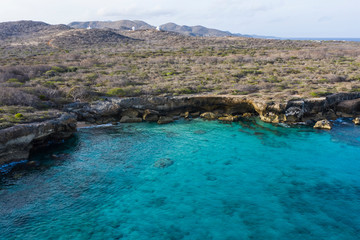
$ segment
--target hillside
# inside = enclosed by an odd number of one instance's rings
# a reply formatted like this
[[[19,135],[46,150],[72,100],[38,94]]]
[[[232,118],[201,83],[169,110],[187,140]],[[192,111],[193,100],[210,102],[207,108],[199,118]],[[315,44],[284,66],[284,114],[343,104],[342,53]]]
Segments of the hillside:
[[[18,38],[23,39],[30,38],[36,36],[41,36],[50,34],[56,32],[63,31],[71,29],[69,26],[63,25],[51,25],[43,22],[29,21],[19,21],[15,22],[8,22],[0,23],[0,40],[7,40],[11,38]]]
[[[133,21],[127,20],[123,20],[119,21],[99,21],[77,22],[73,22],[69,24],[70,27],[75,28],[80,28],[84,29],[89,27],[94,28],[103,29],[107,28],[124,31],[127,30],[131,30],[133,26],[137,30],[144,30],[155,29],[155,27],[143,21],[139,21],[137,20]],[[174,23],[168,23],[166,24],[160,25],[160,29],[164,31],[176,32],[184,35],[191,36],[206,36],[217,37],[230,36],[234,36],[232,33],[215,29],[212,29],[201,26],[181,26]]]
[[[14,54],[23,57],[36,55],[42,52],[51,52],[53,48],[65,49],[80,48],[87,48],[93,46],[107,46],[110,44],[118,44],[131,42],[135,40],[122,35],[114,30],[110,29],[74,29],[66,25],[51,25],[43,22],[27,21],[20,21],[16,22],[8,22],[0,23],[0,47],[3,45],[4,50],[1,59]],[[20,52],[20,47],[22,48]]]
[[[73,29],[62,25],[54,26],[37,22],[0,23],[2,36],[7,36],[5,41],[0,41],[0,129],[2,123],[7,125],[30,120],[30,115],[40,111],[50,111],[63,108],[64,104],[76,101],[89,102],[111,96],[123,97],[142,96],[172,96],[192,94],[203,95],[233,95],[255,100],[261,100],[282,104],[292,99],[300,99],[316,97],[322,97],[341,92],[360,93],[360,42],[339,42],[333,41],[323,42],[259,39],[228,36],[220,37],[198,37],[153,29],[130,31],[103,29]],[[14,118],[17,113],[23,114],[25,118]]]
[[[67,49],[72,48],[80,48],[103,45],[104,46],[110,44],[115,44],[126,43],[131,42],[135,40],[125,36],[119,34],[109,30],[95,29],[73,29],[68,31],[63,32],[55,36],[51,39],[49,43],[54,47],[67,48]]]
[[[170,31],[180,33],[185,35],[194,36],[218,37],[230,36],[234,35],[229,32],[223,31],[215,29],[212,29],[201,26],[184,26],[186,25],[181,26],[174,23],[168,23],[160,26],[161,30],[168,31]]]

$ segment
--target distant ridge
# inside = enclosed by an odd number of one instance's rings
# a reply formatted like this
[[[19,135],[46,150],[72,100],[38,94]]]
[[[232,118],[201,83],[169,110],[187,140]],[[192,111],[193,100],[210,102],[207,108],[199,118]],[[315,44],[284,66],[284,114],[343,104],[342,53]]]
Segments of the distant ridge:
[[[92,29],[100,29],[113,31],[122,35],[126,33],[123,32],[131,30],[134,26],[136,30],[154,30],[157,28],[143,21],[137,20],[121,20],[119,21],[96,21],[74,22],[67,25],[62,24],[58,25],[51,25],[47,23],[39,21],[22,21],[4,22],[0,23],[0,41],[2,41],[15,38],[21,40],[34,38],[38,38],[42,36],[46,36],[51,34],[55,34],[73,29],[86,29],[90,27]],[[192,26],[180,25],[173,23],[167,23],[159,26],[162,31],[172,32],[188,36],[213,37],[222,37],[231,36],[255,38],[285,40],[301,40],[324,41],[353,41],[360,42],[360,38],[318,38],[296,37],[288,37],[290,38],[281,37],[267,36],[233,33],[216,29],[209,28],[202,26]],[[110,32],[108,35],[100,37],[108,40],[120,39],[114,35],[110,36]],[[103,31],[101,35],[99,31],[95,36],[104,35]]]
[[[199,25],[197,26],[187,26],[185,25],[181,26],[174,23],[168,23],[160,26],[161,30],[177,32],[183,34],[191,36],[201,36],[220,37],[229,36],[233,36],[235,35],[227,31],[223,31],[215,29],[207,28]]]
[[[149,24],[143,21],[135,20],[134,21],[128,20],[122,20],[118,21],[97,21],[77,22],[73,22],[69,24],[70,27],[75,28],[82,28],[82,29],[90,27],[91,28],[96,28],[103,29],[107,28],[119,30],[121,31],[130,30],[134,27],[138,30],[156,29],[156,27]],[[228,31],[223,31],[215,29],[208,28],[201,26],[187,26],[185,25],[181,26],[174,23],[165,23],[167,24],[160,25],[160,29],[164,31],[168,31],[175,32],[185,35],[190,36],[201,36],[205,37],[208,36],[213,37],[236,36]]]
[[[347,41],[360,42],[360,38],[337,38],[339,37],[331,38],[303,38],[305,37],[301,38],[297,38],[291,37],[293,38],[279,38],[277,39],[288,40],[302,40],[319,41]]]
[[[97,21],[77,22],[73,22],[68,25],[69,26],[73,28],[83,29],[88,27],[93,28],[103,29],[107,28],[119,30],[131,30],[133,26],[134,27],[138,30],[156,29],[155,28],[155,27],[150,25],[143,21],[135,20],[134,21],[128,20],[122,20],[118,21]]]

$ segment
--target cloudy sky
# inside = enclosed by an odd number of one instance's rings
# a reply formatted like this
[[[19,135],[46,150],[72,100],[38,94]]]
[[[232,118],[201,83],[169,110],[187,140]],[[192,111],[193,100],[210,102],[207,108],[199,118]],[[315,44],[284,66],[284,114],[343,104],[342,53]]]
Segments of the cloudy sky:
[[[73,21],[104,20],[120,20],[124,19],[137,20],[143,20],[153,25],[158,25],[170,22],[174,22],[181,25],[198,25],[230,31],[235,33],[267,35],[282,37],[355,37],[360,38],[360,30],[359,26],[360,20],[360,0],[180,0],[99,0],[95,1],[90,0],[0,0],[0,22],[22,20],[38,20],[53,24],[62,23],[69,23]]]

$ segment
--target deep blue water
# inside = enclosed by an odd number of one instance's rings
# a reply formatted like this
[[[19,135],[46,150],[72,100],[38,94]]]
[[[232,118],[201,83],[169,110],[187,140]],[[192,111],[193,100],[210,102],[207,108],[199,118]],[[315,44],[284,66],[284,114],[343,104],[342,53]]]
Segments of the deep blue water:
[[[347,38],[343,37],[345,38],[283,38],[281,39],[288,40],[286,39],[295,40],[306,40],[323,41],[347,41],[360,42],[360,38]]]
[[[30,169],[19,169],[0,179],[0,239],[199,239],[317,239],[337,239],[346,240],[360,239],[360,128],[347,121],[338,121],[333,131],[322,131],[304,127],[277,126],[256,121],[227,124],[195,120],[163,125],[144,123],[82,129],[70,140],[64,144],[33,155],[31,160],[39,163]],[[172,165],[162,168],[154,167],[159,159],[167,159]],[[58,158],[51,157],[55,153]]]

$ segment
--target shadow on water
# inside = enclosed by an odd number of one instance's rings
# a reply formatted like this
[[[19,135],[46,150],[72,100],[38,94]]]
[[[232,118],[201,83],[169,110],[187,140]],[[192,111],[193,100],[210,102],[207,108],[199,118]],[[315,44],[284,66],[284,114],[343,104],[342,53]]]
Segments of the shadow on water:
[[[276,148],[288,147],[287,139],[291,138],[291,135],[295,133],[297,134],[300,133],[305,134],[310,133],[315,131],[313,129],[303,125],[291,125],[291,126],[284,124],[273,124],[265,123],[256,118],[246,119],[239,122],[240,127],[238,131],[244,134],[256,137],[258,139],[261,141],[262,145],[271,147]]]
[[[7,166],[3,166],[0,173],[0,190],[3,185],[11,185],[11,182],[31,173],[40,171],[44,171],[54,166],[57,166],[62,164],[69,159],[71,153],[75,151],[78,147],[79,143],[79,137],[75,134],[74,136],[68,139],[61,143],[57,144],[52,144],[48,146],[39,148],[31,152],[28,160],[20,161],[14,164],[10,164]]]
[[[358,126],[354,125],[350,118],[340,118],[333,122],[333,129],[329,132],[333,141],[338,142],[339,142],[352,146],[360,147],[360,126]]]

